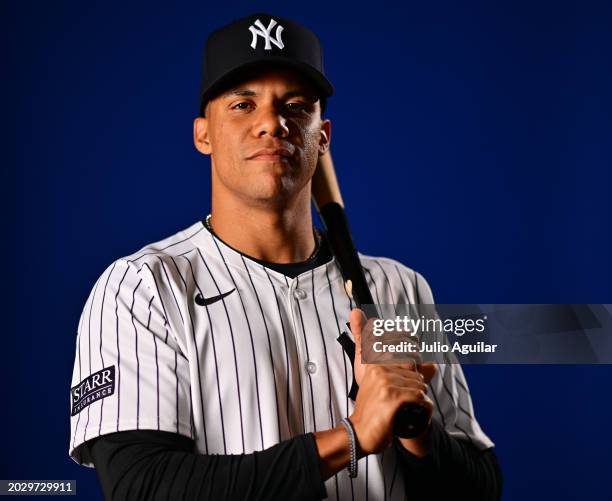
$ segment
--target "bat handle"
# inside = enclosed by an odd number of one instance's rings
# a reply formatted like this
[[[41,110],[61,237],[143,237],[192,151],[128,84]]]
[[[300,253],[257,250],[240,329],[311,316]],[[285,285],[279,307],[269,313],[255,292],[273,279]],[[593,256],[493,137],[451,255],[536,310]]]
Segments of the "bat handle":
[[[374,303],[359,257],[352,238],[344,209],[341,204],[334,202],[318,204],[318,210],[327,230],[327,236],[330,246],[347,285],[347,294],[352,297],[358,307],[363,310],[362,305],[370,305]],[[395,435],[402,438],[413,438],[419,435],[427,428],[428,420],[427,409],[417,404],[405,404],[397,413],[394,420],[393,430]],[[345,338],[342,334],[338,339],[353,364],[355,354],[354,343],[346,334]],[[358,388],[353,376],[353,383],[348,396],[355,401]]]
[[[421,405],[414,403],[410,403],[402,406],[397,412],[394,418],[393,429],[394,435],[401,438],[414,438],[424,432],[429,423],[429,417],[426,408]],[[349,396],[355,399],[359,387],[354,379]],[[345,350],[352,360],[355,355],[355,349],[353,345],[352,351]],[[352,342],[348,336],[343,340],[338,339],[344,347],[347,341]],[[363,310],[361,305],[356,299],[357,307]],[[347,293],[351,290],[352,286],[349,282]],[[351,328],[348,322],[347,327]]]
[[[401,438],[413,438],[424,432],[428,425],[429,421],[429,417],[426,408],[418,404],[410,403],[402,406],[395,415],[393,426],[394,435]]]
[[[413,438],[424,432],[428,425],[429,421],[427,410],[421,405],[414,403],[402,405],[394,417],[393,430],[394,435],[401,438]],[[348,357],[354,372],[355,344],[351,338],[344,332],[337,339]],[[353,381],[348,395],[354,402],[356,399],[359,387],[353,375]],[[350,325],[347,321],[347,326],[350,330]]]

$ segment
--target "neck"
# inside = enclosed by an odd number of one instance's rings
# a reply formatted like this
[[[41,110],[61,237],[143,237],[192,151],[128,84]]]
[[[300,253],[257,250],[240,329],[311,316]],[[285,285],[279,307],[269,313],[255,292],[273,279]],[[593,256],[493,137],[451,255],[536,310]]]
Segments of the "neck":
[[[237,203],[230,197],[213,197],[210,221],[215,234],[230,246],[251,257],[273,263],[293,263],[305,261],[311,256],[316,247],[316,243],[313,230],[309,196],[301,195],[291,205],[270,207],[262,206],[246,206]],[[310,182],[303,192],[310,195]]]

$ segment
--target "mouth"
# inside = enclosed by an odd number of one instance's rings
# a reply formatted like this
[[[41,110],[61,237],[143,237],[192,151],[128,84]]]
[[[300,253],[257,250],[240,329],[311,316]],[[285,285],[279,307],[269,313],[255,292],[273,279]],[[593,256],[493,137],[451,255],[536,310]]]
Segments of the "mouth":
[[[247,160],[260,161],[272,161],[274,162],[287,161],[293,156],[292,152],[285,148],[266,148],[258,151],[252,155],[246,158]]]

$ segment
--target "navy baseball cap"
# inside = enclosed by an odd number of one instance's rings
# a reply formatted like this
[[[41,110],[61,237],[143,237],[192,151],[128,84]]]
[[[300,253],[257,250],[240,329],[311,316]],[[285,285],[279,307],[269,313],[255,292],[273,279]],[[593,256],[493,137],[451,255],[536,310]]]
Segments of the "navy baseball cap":
[[[288,19],[263,13],[257,13],[238,20],[213,32],[207,39],[202,70],[202,82],[200,92],[200,115],[204,117],[204,109],[207,102],[229,86],[236,83],[251,71],[267,66],[282,67],[293,69],[308,79],[320,93],[321,102],[333,94],[333,86],[324,74],[322,48],[316,35],[306,28]]]

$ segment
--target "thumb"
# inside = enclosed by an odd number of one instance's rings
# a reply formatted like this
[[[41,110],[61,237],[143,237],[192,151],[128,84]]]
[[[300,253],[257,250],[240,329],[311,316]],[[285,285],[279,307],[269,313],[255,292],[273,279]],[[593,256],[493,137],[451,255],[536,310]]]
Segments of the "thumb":
[[[351,310],[349,317],[349,322],[352,333],[355,339],[356,346],[360,349],[361,347],[361,337],[362,331],[365,325],[367,320],[365,315],[363,311],[359,308],[355,308]]]
[[[349,318],[349,323],[355,342],[354,368],[355,372],[355,379],[359,385],[361,381],[361,375],[363,371],[362,366],[362,332],[367,321],[366,316],[362,310],[358,308],[354,308],[350,313]]]

